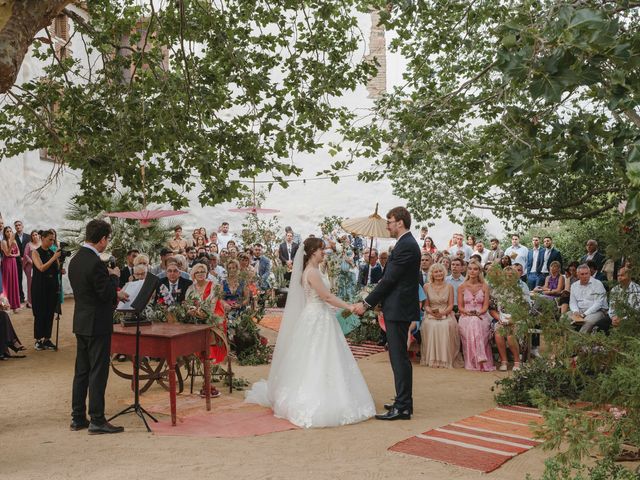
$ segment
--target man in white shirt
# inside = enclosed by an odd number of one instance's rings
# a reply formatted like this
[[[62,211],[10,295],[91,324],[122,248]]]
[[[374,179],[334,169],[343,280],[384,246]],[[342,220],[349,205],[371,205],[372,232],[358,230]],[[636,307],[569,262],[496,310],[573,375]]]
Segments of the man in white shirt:
[[[464,252],[464,261],[467,262],[469,261],[471,255],[474,253],[472,248],[468,245],[464,244],[464,236],[460,233],[456,233],[454,237],[455,244],[449,249],[450,256],[454,259],[459,251]]]
[[[482,241],[478,241],[475,245],[475,252],[473,253],[480,255],[481,259],[481,264],[484,268],[484,266],[488,260],[489,256],[489,250],[485,249],[484,244]]]
[[[225,221],[221,224],[220,231],[217,238],[218,242],[218,247],[221,249],[227,247],[227,243],[231,240],[236,241],[235,237],[229,230],[229,223]]]
[[[571,318],[575,324],[582,325],[580,329],[580,333],[590,333],[597,323],[607,319],[606,312],[608,308],[605,286],[600,281],[592,277],[589,267],[585,264],[581,264],[577,270],[579,281],[573,283],[570,292],[570,304]]]
[[[513,263],[517,263],[523,266],[524,270],[524,274],[526,274],[527,259],[529,251],[527,247],[519,244],[520,238],[518,234],[512,234],[511,239],[512,245],[505,250],[505,255],[510,257]]]
[[[614,327],[619,326],[621,320],[624,320],[625,307],[616,309],[617,306],[627,303],[626,311],[629,307],[640,312],[640,286],[636,283],[632,281],[629,275],[629,271],[627,267],[622,267],[618,272],[618,284],[611,290],[610,299],[610,307],[608,313]]]
[[[465,278],[462,276],[463,262],[460,258],[454,258],[451,262],[451,275],[447,276],[445,282],[453,286],[454,294],[454,310],[457,314],[458,308],[458,289],[460,285],[464,282]]]

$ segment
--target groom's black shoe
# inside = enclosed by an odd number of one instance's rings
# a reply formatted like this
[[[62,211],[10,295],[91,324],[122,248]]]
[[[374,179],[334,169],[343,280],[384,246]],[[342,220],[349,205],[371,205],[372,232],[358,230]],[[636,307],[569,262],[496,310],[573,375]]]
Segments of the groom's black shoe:
[[[379,414],[375,415],[375,418],[381,420],[411,420],[411,415],[410,410],[406,409],[401,411],[394,407],[392,407],[389,411],[384,414]]]
[[[388,403],[383,405],[385,410],[390,411],[396,405],[393,403]],[[409,411],[410,415],[413,415],[413,408],[410,408]]]

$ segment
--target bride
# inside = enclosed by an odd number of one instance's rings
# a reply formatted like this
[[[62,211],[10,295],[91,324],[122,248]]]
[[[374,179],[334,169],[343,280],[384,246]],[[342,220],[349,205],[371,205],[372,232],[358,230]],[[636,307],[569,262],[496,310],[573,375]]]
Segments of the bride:
[[[352,310],[351,306],[329,292],[329,279],[318,269],[324,258],[324,242],[317,238],[307,238],[304,242],[304,253],[299,251],[295,258],[287,301],[268,379],[257,382],[247,394],[245,401],[271,407],[277,417],[288,419],[291,423],[304,428],[337,426],[355,423],[371,418],[375,413],[374,403],[365,381],[348,346],[331,306]]]

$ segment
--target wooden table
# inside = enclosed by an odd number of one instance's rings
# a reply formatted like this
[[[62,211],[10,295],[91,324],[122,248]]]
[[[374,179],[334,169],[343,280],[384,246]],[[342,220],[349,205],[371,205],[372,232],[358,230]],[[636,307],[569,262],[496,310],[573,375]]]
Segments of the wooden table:
[[[178,357],[195,353],[200,353],[203,359],[207,359],[209,354],[210,338],[210,327],[206,325],[198,325],[156,323],[140,327],[140,356],[158,357],[166,359],[168,366],[170,400],[172,425],[176,426],[176,375],[175,370]],[[114,328],[111,343],[111,352],[133,356],[135,355],[136,327],[127,327],[117,324]],[[204,361],[204,389],[206,393],[206,410],[211,410],[210,387],[210,361]]]

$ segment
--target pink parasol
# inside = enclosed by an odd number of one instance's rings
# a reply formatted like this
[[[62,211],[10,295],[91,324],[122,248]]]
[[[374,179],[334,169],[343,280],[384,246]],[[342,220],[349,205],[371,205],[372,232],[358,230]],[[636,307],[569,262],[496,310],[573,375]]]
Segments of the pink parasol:
[[[277,209],[261,208],[257,203],[256,198],[256,194],[255,177],[253,180],[253,205],[246,207],[238,208],[234,208],[227,210],[230,212],[239,213],[262,214],[278,213],[281,211]]]
[[[180,215],[188,213],[187,211],[181,210],[160,210],[162,209],[152,210],[144,209],[139,211],[112,212],[106,213],[106,216],[130,219],[139,219],[142,227],[148,227],[151,220],[166,217]]]
[[[262,208],[258,206],[254,205],[254,206],[242,208],[237,208],[229,209],[229,212],[239,213],[243,213],[262,214],[277,213],[281,211],[277,209]]]

